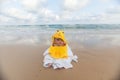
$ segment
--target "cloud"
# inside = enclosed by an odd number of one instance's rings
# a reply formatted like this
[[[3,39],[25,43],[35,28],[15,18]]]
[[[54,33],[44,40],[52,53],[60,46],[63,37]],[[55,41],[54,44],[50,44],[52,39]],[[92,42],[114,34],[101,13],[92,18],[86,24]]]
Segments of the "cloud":
[[[47,0],[19,0],[20,3],[25,9],[30,10],[36,10],[40,8],[42,4],[43,5]]]
[[[50,23],[59,23],[59,22],[63,23],[68,22],[72,23],[76,22],[81,23],[81,22],[86,23],[114,23],[116,22],[117,24],[120,19],[120,7],[110,2],[115,0],[98,0],[98,3],[95,3],[94,0],[59,0],[63,3],[61,3],[62,6],[59,5],[61,4],[55,5],[54,4],[56,3],[51,2],[47,3],[49,2],[46,0],[0,0],[0,24],[6,23],[9,24],[33,24]],[[44,6],[47,5],[46,4],[50,6],[48,7]],[[101,9],[97,10],[99,9],[97,8],[103,8]],[[107,5],[104,4],[108,3],[107,4]],[[100,3],[103,2],[105,3]],[[95,9],[96,11],[93,10]],[[102,5],[104,6],[101,6]]]
[[[107,13],[120,13],[120,5],[118,6],[112,6],[108,8]]]
[[[61,0],[63,1],[62,4],[62,8],[61,6],[62,9],[59,15],[59,20],[64,21],[68,21],[66,22],[73,21],[75,20],[76,22],[76,19],[80,18],[75,16],[78,15],[79,16],[78,12],[79,14],[82,8],[83,9],[88,6],[88,5],[90,1],[91,0]]]
[[[98,0],[101,2],[106,3],[110,3],[115,4],[113,3],[117,4],[120,4],[120,0]]]
[[[99,0],[103,2],[109,2],[113,0],[111,0]]]
[[[110,24],[119,24],[120,22],[120,6],[118,5],[116,5],[112,4],[112,5],[105,7],[107,8],[103,11],[98,12],[100,13],[94,14],[85,12],[85,13],[78,15],[74,18],[77,18],[74,20],[80,21],[78,22],[91,23],[101,23],[105,24],[103,23]]]
[[[73,20],[73,22],[77,23],[81,23],[85,24],[88,23],[101,24],[119,24],[120,22],[120,6],[113,6],[115,7],[111,7],[104,12],[102,12],[98,14],[94,15],[96,14],[89,13],[85,13],[78,15],[74,16],[71,20]]]
[[[1,5],[2,3],[2,5],[0,9],[1,9],[0,12],[2,14],[4,14],[0,16],[1,19],[0,20],[1,21],[4,23],[6,22],[11,24],[13,22],[9,21],[11,20],[18,23],[19,24],[33,24],[39,22],[38,20],[40,20],[40,19],[44,21],[45,20],[47,20],[47,18],[51,18],[54,17],[54,13],[53,15],[52,11],[48,10],[49,9],[44,8],[41,6],[40,5],[47,0],[33,0],[35,1],[29,0],[4,0],[6,1],[2,1]],[[39,14],[40,13],[42,14]]]
[[[110,10],[112,11],[107,11],[103,13],[99,14],[95,16],[89,16],[85,18],[82,19],[86,19],[88,22],[95,23],[109,24],[119,24],[120,22],[119,23],[120,19],[120,9],[118,13],[118,10],[116,13],[116,10]]]
[[[69,11],[73,10],[77,10],[82,8],[86,6],[87,6],[87,5],[89,2],[89,0],[63,0],[63,6],[65,10],[71,10]]]
[[[51,10],[47,8],[43,8],[39,9],[39,11],[37,12],[38,16],[38,20],[39,18],[42,19],[42,22],[52,22],[59,21],[60,20],[60,16],[59,15],[55,13]]]
[[[3,15],[0,15],[0,23],[5,23],[10,21],[12,19]]]
[[[5,1],[10,1],[8,0],[0,0],[0,3],[7,2]]]

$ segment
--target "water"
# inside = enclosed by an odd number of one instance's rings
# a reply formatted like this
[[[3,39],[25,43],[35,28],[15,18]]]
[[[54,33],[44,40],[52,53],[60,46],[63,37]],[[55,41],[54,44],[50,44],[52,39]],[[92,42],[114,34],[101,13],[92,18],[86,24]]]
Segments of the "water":
[[[109,45],[115,45],[119,46],[120,45],[119,40],[120,42],[120,24],[77,24],[71,25],[67,24],[65,25],[59,24],[61,25],[6,25],[8,26],[2,25],[0,27],[0,44],[39,44],[37,45],[43,44],[50,45],[51,37],[51,36],[56,30],[61,29],[65,31],[66,37],[69,42],[70,43],[75,42],[73,43],[78,42],[82,45],[87,46],[93,46],[98,45],[102,43],[104,46],[104,44],[108,46]]]

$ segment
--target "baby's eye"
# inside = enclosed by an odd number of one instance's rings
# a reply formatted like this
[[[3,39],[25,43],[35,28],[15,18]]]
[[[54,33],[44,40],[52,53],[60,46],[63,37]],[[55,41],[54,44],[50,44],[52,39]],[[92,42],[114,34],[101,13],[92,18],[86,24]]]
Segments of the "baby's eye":
[[[55,40],[60,41],[59,37],[58,39]]]

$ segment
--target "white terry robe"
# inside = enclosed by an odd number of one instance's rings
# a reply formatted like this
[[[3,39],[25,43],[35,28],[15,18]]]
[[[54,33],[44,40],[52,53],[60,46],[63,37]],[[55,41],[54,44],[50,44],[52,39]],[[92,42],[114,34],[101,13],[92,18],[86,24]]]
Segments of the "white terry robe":
[[[74,56],[69,46],[67,44],[68,54],[68,58],[62,59],[64,58],[58,59],[52,58],[49,54],[48,49],[44,52],[43,57],[44,55],[43,65],[44,67],[48,67],[48,64],[51,63],[52,63],[52,65],[53,69],[62,68],[69,69],[67,68],[71,68],[74,66],[70,63],[73,61],[78,62],[77,60],[78,58],[75,54]]]

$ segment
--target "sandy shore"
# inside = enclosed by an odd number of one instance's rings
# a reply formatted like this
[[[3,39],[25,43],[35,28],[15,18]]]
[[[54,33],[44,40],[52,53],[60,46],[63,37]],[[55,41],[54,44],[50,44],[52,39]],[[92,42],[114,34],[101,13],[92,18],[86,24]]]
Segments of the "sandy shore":
[[[42,66],[43,62],[42,63],[43,59],[42,53],[49,47],[44,45],[40,46],[24,45],[9,45],[5,46],[1,45],[0,48],[0,57],[2,74],[4,74],[4,78],[6,78],[6,80],[120,80],[118,77],[119,77],[119,68],[120,48],[118,47],[105,47],[107,48],[99,47],[94,48],[86,47],[80,47],[74,44],[71,44],[72,48],[72,51],[79,57],[78,61],[80,61],[77,63],[73,62],[74,67],[72,69],[68,69],[54,70],[51,68],[47,69]]]

